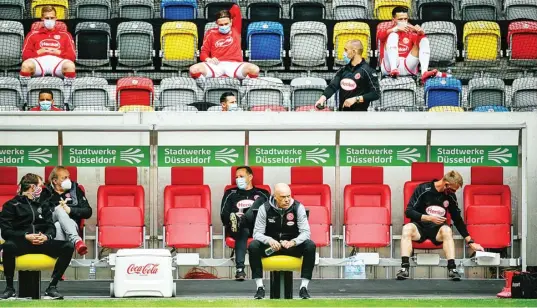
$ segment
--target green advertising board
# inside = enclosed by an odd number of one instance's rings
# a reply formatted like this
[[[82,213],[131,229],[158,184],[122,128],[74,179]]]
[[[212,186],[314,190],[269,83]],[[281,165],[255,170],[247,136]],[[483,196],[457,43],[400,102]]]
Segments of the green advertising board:
[[[518,166],[518,146],[431,146],[431,162],[440,162],[450,166],[503,166],[507,167],[512,166]]]
[[[341,166],[409,166],[415,162],[426,162],[426,146],[371,146],[353,145],[351,146],[341,146],[339,161]]]
[[[206,166],[215,167],[239,165],[244,165],[244,146],[158,146],[158,166],[161,167],[184,166]]]
[[[66,166],[91,167],[116,166],[125,166],[148,167],[150,164],[150,153],[149,146],[63,146],[63,164]]]
[[[39,166],[58,165],[58,146],[0,146],[0,166],[7,166],[28,167]]]
[[[335,146],[250,146],[248,152],[250,165],[271,166],[335,166],[336,158],[336,154]]]

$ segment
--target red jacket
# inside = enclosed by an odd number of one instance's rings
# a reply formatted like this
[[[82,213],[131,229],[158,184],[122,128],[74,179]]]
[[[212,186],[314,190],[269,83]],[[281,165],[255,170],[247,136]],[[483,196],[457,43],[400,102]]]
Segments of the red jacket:
[[[32,31],[26,36],[23,47],[22,54],[23,61],[28,59],[46,55],[54,55],[64,59],[70,60],[74,62],[76,57],[74,41],[70,33],[66,31],[58,31],[57,29],[49,30],[43,27],[36,31]],[[38,55],[36,51],[42,48],[60,49],[60,54],[46,52]]]
[[[208,58],[216,58],[220,61],[239,62],[243,62],[243,58],[241,46],[241,40],[242,18],[240,8],[235,3],[230,10],[232,22],[232,30],[227,34],[221,34],[217,28],[207,31],[201,49],[200,58],[203,63]]]
[[[64,110],[55,106],[51,106],[51,109],[47,111],[62,111]],[[40,106],[36,106],[32,108],[28,111],[43,111],[40,108]]]
[[[406,58],[410,52],[414,45],[418,45],[421,39],[427,35],[423,34],[421,35],[414,32],[404,33],[406,32],[398,32],[399,38],[398,51],[399,49],[399,57]],[[377,41],[380,41],[380,60],[384,59],[385,44],[386,44],[388,36],[387,29],[381,29],[377,34]],[[392,28],[396,26],[395,22]]]

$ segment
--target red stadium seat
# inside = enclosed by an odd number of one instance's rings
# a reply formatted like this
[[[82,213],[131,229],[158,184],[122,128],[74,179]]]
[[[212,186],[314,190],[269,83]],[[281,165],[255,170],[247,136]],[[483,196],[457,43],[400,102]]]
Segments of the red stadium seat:
[[[309,222],[311,230],[311,238],[315,243],[317,247],[324,247],[330,245],[332,254],[332,247],[331,243],[332,237],[331,214],[331,190],[329,185],[323,183],[323,167],[291,167],[291,183],[290,185],[292,197],[303,204],[309,211]]]
[[[411,180],[404,183],[404,202],[405,210],[408,205],[408,203],[415,189],[419,184],[437,179],[438,180],[442,179],[444,174],[444,167],[443,163],[427,162],[423,163],[413,163],[411,167]],[[426,240],[425,242],[421,243],[413,242],[413,249],[441,249],[442,245],[437,246],[433,244],[430,240]],[[404,224],[410,223],[410,219],[404,215]],[[447,221],[448,225],[451,225],[451,220],[449,214],[447,216]]]
[[[56,20],[55,25],[55,30],[59,31],[63,31],[68,32],[68,29],[66,25],[63,21]],[[44,27],[44,22],[42,21],[35,21],[31,26],[31,31],[36,31]]]
[[[116,89],[116,99],[118,107],[119,108],[123,106],[134,105],[149,106],[153,106],[154,98],[154,87],[153,82],[151,79],[143,77],[127,77],[118,79]]]
[[[9,167],[0,167],[0,212],[4,204],[11,199],[17,194],[18,186],[18,180],[17,167]]]
[[[318,109],[313,105],[309,105],[311,106],[301,106],[296,108],[295,111],[299,112],[310,111],[318,111],[323,112],[332,111],[331,109],[327,108],[322,109]]]
[[[101,247],[112,248],[137,248],[141,246],[145,246],[145,232],[144,219],[145,211],[144,200],[145,196],[144,189],[141,185],[137,185],[137,167],[105,167],[105,184],[100,186],[97,193],[97,227],[98,243]]]
[[[284,106],[278,105],[259,105],[255,106],[250,107],[250,111],[270,111],[281,112],[285,112],[287,111]]]
[[[512,239],[511,192],[510,187],[503,184],[503,167],[471,167],[471,184],[466,186],[463,193],[464,199],[464,215],[468,230],[474,240],[485,248],[503,248],[510,247],[512,243]]]
[[[210,246],[212,234],[211,219],[211,192],[209,186],[203,184],[203,167],[171,167],[171,185],[166,186],[164,190],[164,240],[165,246],[177,248],[202,248]]]
[[[369,247],[376,248],[389,246],[391,242],[391,188],[383,183],[383,167],[363,167],[353,166],[351,169],[351,184],[347,185],[344,190],[344,230],[345,244],[354,247]]]
[[[510,60],[537,60],[537,22],[533,21],[517,21],[509,24],[507,41],[508,43],[508,50],[510,50]]]

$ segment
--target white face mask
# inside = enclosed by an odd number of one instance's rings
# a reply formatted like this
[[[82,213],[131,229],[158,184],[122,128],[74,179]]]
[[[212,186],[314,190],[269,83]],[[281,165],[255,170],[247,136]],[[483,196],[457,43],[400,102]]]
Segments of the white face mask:
[[[228,104],[227,110],[230,111],[238,111],[238,105],[236,104]]]
[[[56,20],[52,19],[45,19],[44,21],[44,25],[47,29],[52,30],[55,26],[55,24]]]
[[[409,24],[406,22],[402,21],[398,21],[397,24],[398,27],[405,27]]]
[[[71,180],[67,178],[63,182],[62,180],[61,186],[64,191],[67,191],[71,189],[72,188],[72,184]]]

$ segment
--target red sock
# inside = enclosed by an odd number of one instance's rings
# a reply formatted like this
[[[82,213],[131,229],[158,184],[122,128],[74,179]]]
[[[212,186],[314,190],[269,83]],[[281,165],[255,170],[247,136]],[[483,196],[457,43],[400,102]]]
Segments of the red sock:
[[[66,72],[63,74],[65,78],[74,78],[72,79],[76,78],[76,72]]]
[[[246,75],[250,78],[258,78],[259,74],[253,74],[249,73]]]
[[[23,77],[28,77],[28,78],[32,76],[33,75],[29,72],[26,72],[20,71],[20,76]]]
[[[194,73],[190,72],[190,76],[195,79],[200,78],[202,74],[200,72],[196,73]]]

